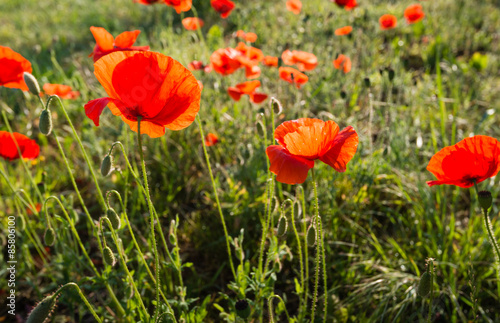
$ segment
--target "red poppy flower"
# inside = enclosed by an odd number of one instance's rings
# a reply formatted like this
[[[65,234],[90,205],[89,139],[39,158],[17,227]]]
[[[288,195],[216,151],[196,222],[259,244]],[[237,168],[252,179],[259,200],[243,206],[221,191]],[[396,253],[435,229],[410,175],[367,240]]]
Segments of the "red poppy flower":
[[[339,132],[339,126],[333,121],[324,121],[317,119],[303,118],[297,120],[287,121],[276,128],[274,136],[279,145],[271,145],[266,149],[266,153],[271,163],[270,167],[270,171],[277,175],[276,180],[283,183],[290,184],[299,184],[304,182],[307,177],[308,172],[314,165],[314,161],[318,159],[332,167],[339,172],[345,172],[347,163],[351,160],[357,150],[358,140],[358,135],[351,125]]]
[[[226,18],[228,17],[235,6],[233,2],[229,0],[211,0],[211,6],[219,13],[220,13],[222,18]]]
[[[281,67],[280,66],[279,71],[280,78],[290,83],[295,84],[297,88],[300,88],[303,84],[307,83],[308,79],[307,75],[306,75],[295,69],[290,67]]]
[[[245,41],[250,42],[252,43],[256,41],[258,37],[255,33],[251,32],[245,32],[242,30],[238,30],[236,33],[236,37],[245,39]]]
[[[108,97],[92,100],[85,105],[85,112],[88,117],[93,120],[95,125],[99,126],[99,117],[107,105],[113,114],[121,117],[123,121],[129,125],[133,131],[137,132],[137,119],[141,116],[141,133],[146,133],[152,138],[160,137],[165,134],[165,127],[171,130],[179,130],[188,126],[193,122],[200,107],[201,90],[197,81],[190,71],[172,58],[156,52],[132,51],[116,52],[105,56],[94,64],[94,73],[101,84],[107,92]]]
[[[172,6],[176,11],[178,14],[182,12],[185,12],[190,10],[192,5],[192,0],[164,0],[165,2],[168,6]]]
[[[336,3],[339,6],[347,10],[351,10],[358,6],[357,5],[356,0],[331,0],[331,1]]]
[[[150,5],[158,2],[161,0],[134,0],[134,2],[139,3],[145,5]]]
[[[20,89],[24,91],[28,91],[28,87],[24,81],[23,74],[25,72],[31,73],[32,71],[31,63],[18,53],[14,51],[8,47],[0,46],[0,86],[11,88],[15,88]]]
[[[228,75],[233,73],[242,66],[240,62],[237,58],[242,54],[240,52],[232,48],[227,48],[225,49],[219,49],[212,53],[210,59],[213,69],[218,73],[224,75]]]
[[[300,71],[307,71],[312,70],[317,67],[318,62],[317,58],[314,54],[302,51],[295,51],[285,50],[282,54],[281,58],[282,58],[284,64],[289,65],[296,65]]]
[[[35,206],[36,211],[39,212],[41,211],[42,205],[41,203],[36,203]],[[26,208],[27,215],[33,215],[33,212],[31,208],[29,207]]]
[[[14,160],[20,158],[19,153],[16,146],[16,141],[21,153],[21,157],[28,159],[34,159],[39,156],[40,148],[36,141],[31,139],[24,135],[15,132],[13,133],[14,139],[12,137],[10,132],[4,131],[0,131],[0,156],[8,160]]]
[[[208,133],[205,137],[205,145],[208,147],[213,146],[219,142],[219,140],[218,136],[212,133]]]
[[[263,59],[263,61],[264,65],[268,66],[277,67],[278,65],[278,57],[266,56]]]
[[[64,99],[76,99],[81,94],[77,91],[72,91],[72,89],[70,86],[59,84],[53,84],[47,83],[43,85],[43,90],[45,94],[50,95],[57,95],[61,98]]]
[[[302,4],[300,0],[288,0],[286,3],[286,9],[297,15],[300,14],[302,8]]]
[[[268,96],[263,93],[258,93],[254,91],[261,86],[261,82],[257,80],[254,81],[249,81],[238,84],[234,87],[228,87],[228,93],[233,100],[239,101],[242,95],[245,94],[249,95],[250,101],[256,103],[260,103],[264,101]]]
[[[200,61],[192,61],[192,62],[188,64],[188,69],[191,71],[198,70],[202,70],[207,73],[211,72],[211,68],[210,65],[205,65]]]
[[[96,45],[92,54],[88,55],[93,57],[94,63],[103,56],[118,51],[148,51],[150,46],[132,46],[135,42],[140,32],[139,30],[123,32],[115,38],[107,31],[104,28],[91,26],[90,29],[96,41]]]
[[[379,19],[380,28],[383,30],[386,30],[391,29],[396,27],[397,23],[397,19],[394,15],[386,14],[384,15],[382,15]]]
[[[423,12],[422,7],[420,4],[414,4],[407,7],[404,12],[404,15],[408,24],[412,24],[417,22],[421,20],[425,17],[425,13]]]
[[[333,62],[334,67],[337,69],[343,69],[344,73],[348,73],[351,69],[352,65],[350,58],[342,54],[340,54]]]
[[[202,19],[194,17],[187,17],[189,18],[185,18],[182,20],[182,24],[186,30],[196,30],[199,28],[203,27],[204,23],[204,22]]]
[[[259,67],[257,66],[261,60],[263,60],[264,56],[261,50],[251,46],[247,46],[244,42],[240,42],[235,49],[241,54],[236,57],[241,64],[245,68],[246,78],[256,78],[260,76],[261,71]]]
[[[438,180],[426,182],[429,186],[446,184],[447,185],[454,185],[465,188],[468,188],[474,185],[474,181],[478,183],[496,175],[500,169],[500,143],[495,138],[479,135],[470,138],[466,138],[452,146],[445,147],[433,156],[428,164],[427,169],[436,176]]]
[[[340,28],[339,28],[335,30],[334,34],[338,36],[340,36],[347,35],[351,33],[353,28],[351,27],[353,26],[345,26]]]

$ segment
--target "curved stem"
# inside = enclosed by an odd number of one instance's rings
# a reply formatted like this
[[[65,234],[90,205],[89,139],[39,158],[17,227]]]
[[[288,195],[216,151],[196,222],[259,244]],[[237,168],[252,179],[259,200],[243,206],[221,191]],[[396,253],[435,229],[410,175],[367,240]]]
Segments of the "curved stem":
[[[156,301],[154,313],[154,321],[156,322],[158,315],[160,300],[159,301],[160,296],[159,294],[160,286],[159,269],[159,265],[158,252],[156,243],[154,221],[154,216],[151,198],[150,197],[147,175],[143,153],[142,148],[142,144],[140,128],[141,118],[139,115],[137,122],[138,124],[137,134],[138,138],[138,147],[141,161],[144,183],[151,223],[151,231],[154,257],[155,261],[155,278],[156,282],[155,286],[156,294]]]
[[[68,283],[61,287],[56,293],[61,293],[64,288],[68,287],[72,287],[76,288],[77,291],[82,300],[86,305],[89,310],[96,320],[97,322],[102,323],[102,320],[100,319],[90,303],[88,301],[84,294],[82,292],[78,285],[76,283],[70,282],[72,283]]]
[[[280,302],[284,305],[285,313],[289,323],[291,320],[291,319],[288,312],[286,308],[286,305],[282,298],[278,295],[273,295],[268,298],[269,313],[270,321],[268,322],[273,323],[274,323],[274,312],[272,304],[272,299],[274,298],[278,298]]]

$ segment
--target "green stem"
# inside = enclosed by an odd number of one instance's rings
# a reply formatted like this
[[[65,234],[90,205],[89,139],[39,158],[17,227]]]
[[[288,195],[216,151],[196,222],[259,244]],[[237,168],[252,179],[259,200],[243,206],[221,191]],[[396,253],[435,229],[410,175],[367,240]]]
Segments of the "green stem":
[[[306,216],[305,193],[303,187],[298,185],[296,194],[297,196],[301,195],[300,199],[302,202],[302,210],[303,214],[301,223],[302,223],[303,240],[304,246],[304,260],[305,272],[304,277],[309,280],[309,258],[307,244],[307,231]],[[306,314],[308,297],[309,288],[309,284],[307,282],[305,284],[304,299],[303,301],[305,305],[305,310],[301,313],[302,317]],[[299,189],[302,192],[299,195]]]
[[[287,317],[287,322],[291,322],[291,319],[288,312],[286,308],[286,305],[282,298],[278,295],[273,295],[268,298],[269,313],[270,321],[268,322],[273,323],[274,323],[274,312],[272,303],[272,299],[274,298],[278,298],[281,303],[283,304],[283,308],[285,309],[285,313]]]
[[[327,273],[326,268],[326,264],[325,247],[324,242],[323,227],[321,221],[319,221],[318,224],[320,230],[319,231],[319,236],[321,244],[322,269],[323,273],[323,277],[324,299],[324,311],[323,322],[326,323],[327,317],[328,294]]]
[[[96,320],[97,322],[102,323],[102,320],[100,319],[90,303],[88,301],[84,294],[82,292],[78,285],[76,283],[70,282],[72,283],[68,283],[61,287],[58,292],[61,293],[64,288],[69,287],[75,287],[79,295],[83,301],[86,305],[89,310]]]
[[[229,234],[228,234],[224,217],[218,196],[216,183],[215,182],[209,158],[204,139],[204,135],[199,114],[196,117],[196,121],[198,125],[202,144],[203,149],[207,166],[212,184],[213,189],[215,198],[224,232],[226,240],[227,251],[230,265],[233,276],[236,281],[237,277],[233,262],[232,257]]]
[[[433,260],[431,259],[429,260],[428,273],[430,274],[431,280],[430,284],[431,288],[430,292],[429,305],[428,319],[427,322],[429,323],[431,322],[432,314],[433,293],[433,285],[434,271],[434,267]]]
[[[292,226],[296,240],[297,240],[300,268],[301,289],[302,289],[300,296],[299,294],[300,303],[300,307],[303,307],[305,305],[306,308],[299,308],[299,313],[305,312],[307,308],[307,303],[304,304],[303,300],[302,295],[304,292],[305,287],[304,276],[304,267],[302,254],[301,241],[296,227],[294,215],[295,210],[294,209],[295,202],[292,202],[291,213],[291,218]]]
[[[313,297],[312,310],[311,320],[314,321],[316,308],[316,304],[318,300],[319,273],[320,269],[320,261],[321,247],[322,249],[321,243],[321,239],[316,238],[316,245],[315,268],[315,276]],[[314,195],[315,203],[315,213],[314,222],[316,226],[320,231],[317,231],[317,236],[322,233],[321,226],[321,219],[319,213],[319,203],[314,169],[312,169],[312,178]],[[327,304],[326,297],[325,298],[325,309]],[[327,292],[325,289],[325,295]],[[327,273],[323,273],[324,275]]]
[[[263,258],[266,238],[270,224],[271,213],[273,192],[274,190],[274,181],[272,177],[268,179],[267,190],[267,208],[263,226],[260,246],[259,257],[259,261],[258,274],[259,272],[261,282],[263,282],[265,277],[263,270]]]
[[[154,216],[151,198],[150,197],[149,188],[146,169],[145,164],[142,147],[141,133],[140,130],[141,117],[139,116],[137,121],[138,125],[137,133],[138,139],[138,148],[140,155],[141,162],[145,188],[147,200],[151,223],[151,231],[154,257],[155,261],[155,278],[156,282],[155,286],[156,294],[156,301],[154,313],[154,321],[156,322],[158,315],[160,300],[159,301],[160,296],[159,292],[160,288],[159,267],[158,251],[157,248],[155,235]]]

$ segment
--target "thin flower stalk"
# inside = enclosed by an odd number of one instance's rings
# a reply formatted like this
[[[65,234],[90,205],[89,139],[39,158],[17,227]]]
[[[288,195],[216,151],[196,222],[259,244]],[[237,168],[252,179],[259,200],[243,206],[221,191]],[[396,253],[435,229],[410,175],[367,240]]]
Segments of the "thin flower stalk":
[[[297,242],[297,246],[299,258],[300,268],[300,278],[301,288],[302,290],[300,296],[299,294],[300,304],[299,313],[302,313],[302,311],[306,311],[307,305],[307,303],[304,303],[304,299],[302,297],[304,290],[305,286],[303,257],[302,253],[301,240],[296,227],[295,220],[295,211],[294,207],[296,203],[290,200],[286,200],[291,202],[291,216],[292,228]],[[305,306],[305,308],[301,307]]]
[[[62,292],[62,289],[68,287],[72,287],[76,289],[80,297],[85,304],[89,310],[90,312],[98,323],[102,323],[102,321],[97,314],[92,306],[84,295],[79,287],[76,283],[70,282],[72,283],[68,283],[61,287],[60,289]]]

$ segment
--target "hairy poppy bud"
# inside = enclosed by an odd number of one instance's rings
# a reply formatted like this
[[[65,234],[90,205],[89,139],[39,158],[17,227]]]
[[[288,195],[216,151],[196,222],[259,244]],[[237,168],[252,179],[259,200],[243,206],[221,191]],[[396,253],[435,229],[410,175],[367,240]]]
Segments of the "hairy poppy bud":
[[[113,165],[113,159],[112,155],[106,155],[102,162],[101,167],[101,173],[104,177],[109,175],[112,169]]]
[[[278,236],[282,236],[286,233],[287,229],[287,221],[286,217],[282,216],[281,216],[278,223],[277,232]]]
[[[176,228],[176,222],[175,220],[171,220],[170,226],[169,229],[169,240],[171,244],[175,246],[177,245]]]
[[[306,239],[309,246],[314,246],[316,243],[316,230],[314,226],[310,226],[307,232],[307,234]]]
[[[491,207],[492,203],[492,196],[491,192],[487,191],[480,191],[478,194],[478,200],[480,205],[484,210],[488,210]]]
[[[238,300],[235,304],[236,313],[240,318],[245,319],[249,317],[251,310],[248,301],[244,300]]]
[[[265,137],[265,128],[262,122],[260,121],[259,120],[256,124],[258,135],[261,137]]]
[[[281,114],[282,110],[282,106],[281,104],[276,98],[272,97],[271,100],[272,107],[274,111],[274,113],[278,115]]]
[[[26,323],[35,323],[44,322],[49,317],[57,302],[57,297],[55,293],[44,298],[30,313]]]
[[[115,256],[114,256],[113,252],[110,247],[106,246],[103,250],[103,256],[105,263],[111,266],[114,266],[116,262]]]
[[[39,129],[41,133],[47,136],[51,134],[52,128],[52,118],[51,113],[49,109],[46,109],[42,111],[42,112],[39,119]]]
[[[50,246],[51,246],[54,244],[56,237],[56,235],[54,230],[52,227],[48,227],[45,232],[44,237],[44,239],[45,245]]]
[[[35,77],[31,74],[27,72],[24,72],[23,75],[24,80],[30,92],[35,95],[39,95],[40,93],[40,88],[38,83]]]
[[[431,289],[432,274],[428,273],[430,272],[425,272],[421,277],[418,287],[417,292],[421,297],[424,297],[428,295]]]
[[[107,216],[111,223],[114,230],[118,230],[121,226],[121,221],[119,216],[116,211],[112,208],[109,208],[107,211]]]

